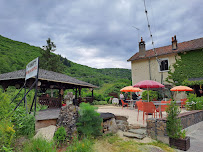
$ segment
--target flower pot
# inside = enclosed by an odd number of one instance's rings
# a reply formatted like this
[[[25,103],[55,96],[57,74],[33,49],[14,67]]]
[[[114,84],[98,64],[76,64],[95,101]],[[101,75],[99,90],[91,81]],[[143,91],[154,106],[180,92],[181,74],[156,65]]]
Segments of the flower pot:
[[[171,147],[173,146],[178,149],[186,151],[190,148],[190,137],[186,136],[186,138],[184,139],[178,138],[180,139],[169,138],[169,143]]]

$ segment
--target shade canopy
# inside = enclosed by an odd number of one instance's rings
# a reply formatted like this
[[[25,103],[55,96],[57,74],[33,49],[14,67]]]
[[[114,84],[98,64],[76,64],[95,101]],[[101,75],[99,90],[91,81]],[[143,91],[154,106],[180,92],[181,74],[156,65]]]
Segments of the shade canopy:
[[[132,86],[128,86],[123,88],[119,91],[124,92],[140,92],[143,91],[139,88],[137,88]]]
[[[151,80],[143,80],[145,81],[141,81],[135,84],[133,87],[146,88],[164,88],[164,84],[163,86],[161,83]]]
[[[175,86],[177,87],[173,87],[173,88],[169,90],[172,91],[193,91],[193,89],[189,87],[185,86]]]

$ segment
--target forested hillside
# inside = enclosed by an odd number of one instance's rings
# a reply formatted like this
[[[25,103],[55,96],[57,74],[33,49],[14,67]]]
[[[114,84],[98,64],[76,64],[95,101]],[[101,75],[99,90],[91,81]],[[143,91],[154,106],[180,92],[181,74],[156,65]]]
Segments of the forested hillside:
[[[122,82],[123,85],[130,85],[131,81],[131,71],[128,69],[108,68],[110,69],[99,69],[93,68],[75,63],[59,55],[61,63],[59,66],[61,66],[63,70],[62,73],[63,73],[76,78],[93,84],[101,87],[103,84],[108,83],[115,83]],[[28,63],[32,60],[37,57],[41,57],[44,50],[39,47],[32,46],[28,44],[12,40],[4,37],[0,35],[0,61],[1,65],[0,68],[0,73],[4,73],[22,69],[24,69],[27,63]]]

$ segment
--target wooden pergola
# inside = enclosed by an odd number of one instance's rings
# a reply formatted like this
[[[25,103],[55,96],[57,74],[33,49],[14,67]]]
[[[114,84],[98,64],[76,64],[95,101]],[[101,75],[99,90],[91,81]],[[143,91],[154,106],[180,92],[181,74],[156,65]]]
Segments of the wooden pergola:
[[[57,98],[42,96],[44,97],[39,97],[39,103],[46,105],[50,107],[61,107],[62,102],[63,98],[62,99],[63,92],[67,89],[73,89],[75,92],[75,104],[79,104],[81,101],[81,89],[84,88],[88,88],[92,90],[92,96],[91,98],[87,98],[87,102],[92,102],[93,100],[93,89],[98,87],[89,83],[82,81],[79,80],[64,74],[54,72],[41,69],[39,69],[38,82],[38,86],[37,88],[43,92],[46,92],[47,89],[57,89],[59,92],[59,97]],[[20,88],[24,85],[25,81],[25,69],[21,70],[2,74],[0,74],[0,84],[6,92],[6,89],[10,86],[15,86],[16,88]],[[26,81],[26,88],[30,88],[31,84],[32,85],[35,80],[35,78],[31,78]]]

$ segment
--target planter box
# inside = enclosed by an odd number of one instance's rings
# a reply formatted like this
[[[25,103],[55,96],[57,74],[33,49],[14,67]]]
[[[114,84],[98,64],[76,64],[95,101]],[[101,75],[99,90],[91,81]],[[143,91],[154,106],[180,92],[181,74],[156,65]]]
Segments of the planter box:
[[[171,147],[173,146],[177,148],[178,149],[186,151],[190,148],[190,137],[186,137],[185,139],[179,139],[169,138],[169,143]]]

